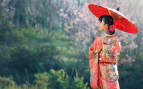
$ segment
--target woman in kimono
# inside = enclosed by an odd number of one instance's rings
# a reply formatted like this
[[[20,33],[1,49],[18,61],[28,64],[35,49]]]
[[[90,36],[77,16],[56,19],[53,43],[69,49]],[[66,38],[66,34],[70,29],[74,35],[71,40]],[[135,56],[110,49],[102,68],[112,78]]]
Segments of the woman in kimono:
[[[121,46],[119,40],[118,40],[116,35],[115,34],[115,30],[113,22],[114,22],[112,16],[108,15],[101,15],[99,19],[99,29],[104,32],[104,35],[102,36],[96,37],[95,41],[92,43],[89,49],[89,58],[90,76],[90,84],[92,89],[120,89],[118,79],[119,79],[119,75],[117,67],[118,65],[118,58],[119,60]]]

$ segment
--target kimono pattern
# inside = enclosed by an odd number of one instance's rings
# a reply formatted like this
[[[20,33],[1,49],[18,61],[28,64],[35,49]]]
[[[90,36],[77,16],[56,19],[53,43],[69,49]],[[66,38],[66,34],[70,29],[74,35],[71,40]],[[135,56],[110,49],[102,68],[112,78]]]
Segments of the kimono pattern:
[[[120,51],[121,47],[120,43],[117,38],[116,35],[111,35],[105,34],[105,35],[100,37],[96,37],[96,39],[90,47],[89,50],[89,60],[90,76],[90,84],[92,89],[120,89],[118,79],[119,79],[118,66],[117,68],[118,64],[118,60],[120,55]]]

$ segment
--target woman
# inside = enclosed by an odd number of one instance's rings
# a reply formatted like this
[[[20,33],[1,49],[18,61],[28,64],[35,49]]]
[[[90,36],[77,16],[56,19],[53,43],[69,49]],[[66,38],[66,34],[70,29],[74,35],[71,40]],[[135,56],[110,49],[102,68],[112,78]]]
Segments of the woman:
[[[101,15],[99,19],[99,29],[104,32],[104,35],[96,38],[92,45],[90,46],[89,51],[89,59],[90,73],[91,75],[90,80],[91,88],[94,89],[120,89],[118,79],[119,79],[118,68],[117,70],[118,60],[120,55],[120,51],[121,47],[120,43],[115,34],[115,30],[113,22],[114,22],[112,16],[108,15]]]

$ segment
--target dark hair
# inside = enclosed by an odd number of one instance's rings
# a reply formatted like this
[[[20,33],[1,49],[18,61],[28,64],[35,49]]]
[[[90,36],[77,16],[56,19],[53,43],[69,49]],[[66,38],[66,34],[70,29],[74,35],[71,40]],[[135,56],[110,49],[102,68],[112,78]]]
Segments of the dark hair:
[[[112,26],[114,23],[113,17],[110,15],[103,15],[99,17],[99,21],[102,22],[103,19],[104,23],[108,25],[108,31],[111,24]],[[109,33],[111,35],[115,33],[115,31],[111,32],[110,30]]]

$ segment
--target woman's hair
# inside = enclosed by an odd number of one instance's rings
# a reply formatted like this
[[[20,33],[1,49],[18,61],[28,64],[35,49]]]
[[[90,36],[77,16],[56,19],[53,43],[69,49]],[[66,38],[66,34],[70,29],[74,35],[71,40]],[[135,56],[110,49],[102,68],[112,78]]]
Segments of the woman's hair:
[[[114,24],[114,21],[112,16],[108,15],[103,15],[99,17],[99,21],[102,22],[103,19],[104,23],[108,25],[108,31],[110,35],[114,34],[115,33],[115,29],[112,33],[112,31],[109,31],[109,27]]]

